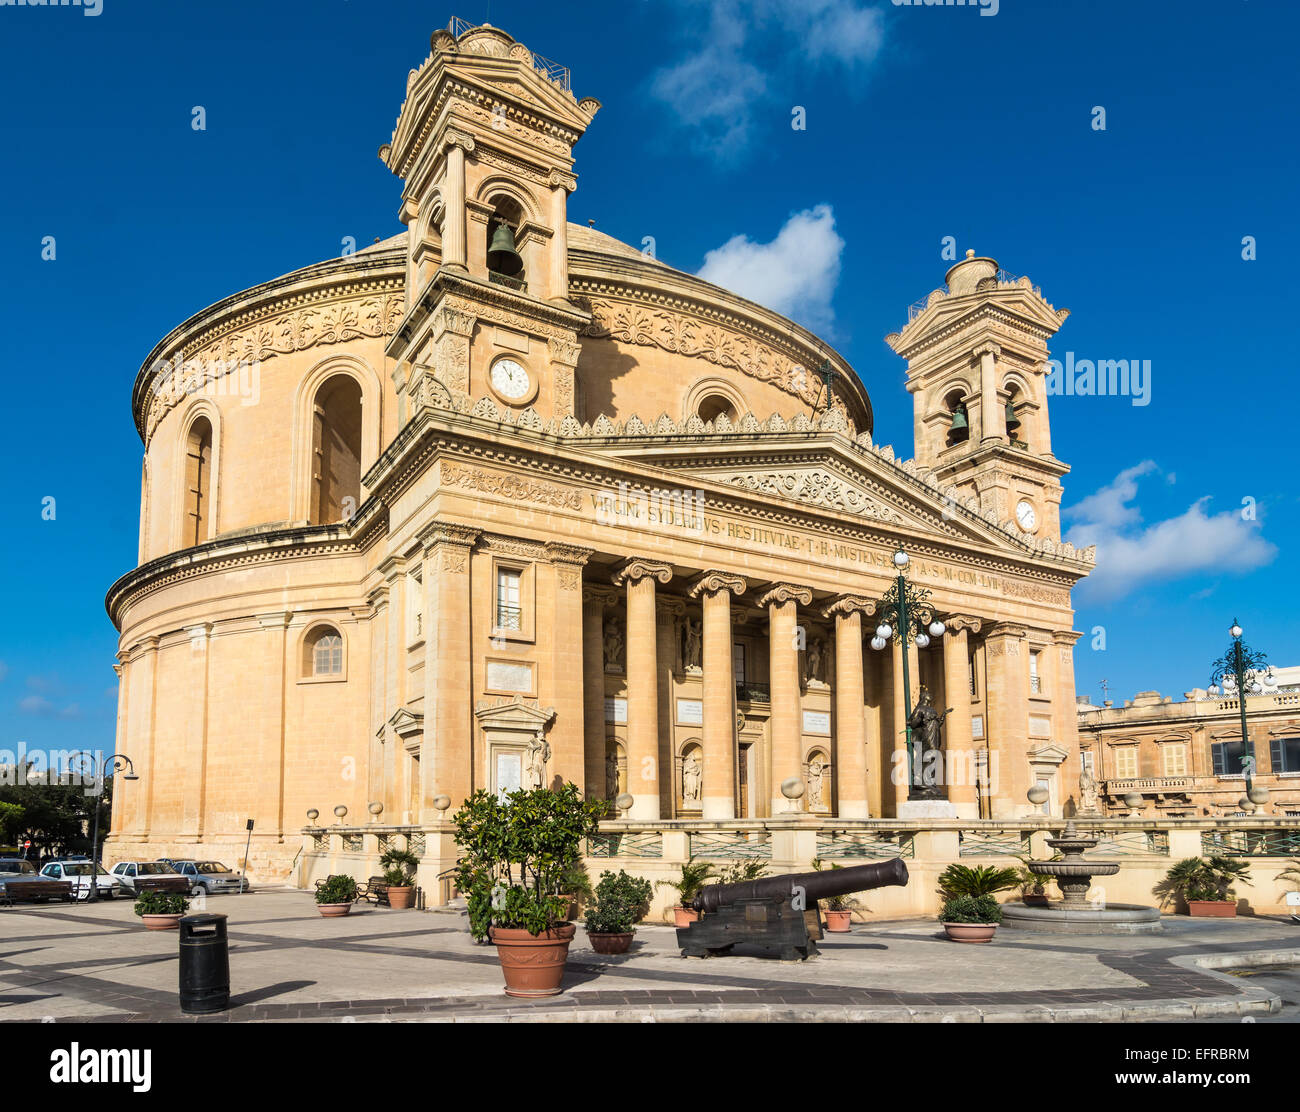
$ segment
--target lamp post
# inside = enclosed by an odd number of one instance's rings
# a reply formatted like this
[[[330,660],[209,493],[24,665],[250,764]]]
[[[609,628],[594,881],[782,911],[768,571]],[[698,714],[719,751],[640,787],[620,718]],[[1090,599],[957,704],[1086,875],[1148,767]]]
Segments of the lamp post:
[[[140,778],[135,774],[133,763],[130,758],[122,754],[115,754],[105,758],[100,766],[95,795],[90,882],[87,900],[97,900],[98,840],[99,813],[105,778],[127,769],[124,780],[135,781]]]
[[[1263,651],[1252,649],[1242,641],[1243,630],[1234,617],[1229,633],[1233,641],[1225,654],[1213,663],[1209,691],[1212,696],[1221,692],[1219,685],[1230,673],[1235,679],[1240,718],[1243,750],[1242,765],[1245,774],[1247,798],[1252,795],[1255,758],[1247,730],[1246,695],[1262,689],[1261,679],[1268,683],[1274,676]],[[1256,804],[1266,801],[1266,799],[1251,799]]]
[[[908,757],[909,800],[925,798],[910,720],[913,712],[910,694],[909,643],[925,649],[930,643],[931,637],[940,638],[947,629],[937,618],[926,624],[926,618],[931,616],[928,604],[930,590],[916,587],[907,581],[905,573],[910,563],[910,558],[901,545],[892,557],[898,573],[894,582],[876,606],[881,620],[870,643],[873,650],[882,651],[893,636],[897,635],[901,648],[905,711],[906,749]]]

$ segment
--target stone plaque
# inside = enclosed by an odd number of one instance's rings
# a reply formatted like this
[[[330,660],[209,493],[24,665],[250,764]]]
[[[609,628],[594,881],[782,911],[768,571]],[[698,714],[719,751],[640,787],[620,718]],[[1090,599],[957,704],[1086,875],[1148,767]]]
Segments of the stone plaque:
[[[676,702],[676,720],[678,724],[696,726],[703,725],[703,704],[701,700],[682,699],[678,698]]]
[[[826,712],[805,710],[803,714],[803,734],[830,736],[831,731],[830,726],[831,725],[830,714]]]
[[[1051,718],[1043,716],[1030,716],[1029,721],[1029,732],[1031,736],[1038,737],[1049,737],[1051,734]]]
[[[522,786],[522,753],[516,750],[497,750],[496,755],[496,789],[499,796],[503,796],[510,792],[519,790]]]
[[[489,690],[514,692],[528,694],[533,690],[533,669],[531,664],[499,661],[488,661],[486,668],[486,685]]]
[[[605,698],[605,721],[617,724],[625,724],[627,720],[627,700],[623,698]]]

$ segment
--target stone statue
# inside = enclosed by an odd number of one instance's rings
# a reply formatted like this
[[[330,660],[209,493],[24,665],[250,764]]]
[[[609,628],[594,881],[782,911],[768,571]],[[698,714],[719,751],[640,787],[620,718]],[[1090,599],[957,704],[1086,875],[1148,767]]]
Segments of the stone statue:
[[[535,735],[528,748],[527,779],[527,788],[542,788],[546,781],[546,765],[551,756],[551,747],[540,733]]]
[[[808,765],[808,807],[810,811],[818,811],[824,808],[823,793],[825,764],[818,758],[814,758]]]
[[[825,644],[820,638],[811,642],[806,651],[807,677],[810,682],[825,683],[825,678],[823,674],[825,659]]]
[[[683,657],[683,663],[686,670],[697,670],[701,669],[702,647],[702,622],[688,616],[685,620],[683,631],[684,640]]]
[[[624,638],[618,622],[612,619],[605,625],[603,641],[604,658],[606,671],[622,671],[621,663],[624,646]]]
[[[941,731],[946,715],[953,712],[951,707],[940,714],[932,704],[931,695],[927,688],[922,687],[917,705],[907,720],[907,725],[921,742],[920,751],[916,756],[920,766],[912,771],[913,787],[916,788],[916,779],[920,777],[922,790],[920,794],[923,798],[944,798],[942,790],[934,781],[941,759],[938,755],[942,750]]]
[[[1081,772],[1079,780],[1080,806],[1080,813],[1087,814],[1094,814],[1099,813],[1098,800],[1098,787],[1090,769],[1086,765]]]
[[[618,760],[616,753],[610,752],[606,759],[606,798],[613,800],[620,792]]]
[[[702,770],[701,763],[698,758],[692,755],[686,758],[683,765],[682,781],[683,783],[682,796],[684,803],[698,803],[700,799],[702,783]]]

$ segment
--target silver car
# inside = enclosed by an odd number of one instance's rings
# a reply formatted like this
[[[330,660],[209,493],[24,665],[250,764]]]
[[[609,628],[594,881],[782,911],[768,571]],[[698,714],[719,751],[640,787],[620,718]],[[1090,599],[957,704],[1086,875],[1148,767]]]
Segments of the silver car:
[[[118,862],[110,872],[124,888],[135,894],[146,889],[160,889],[181,891],[184,880],[171,866],[160,861],[154,862]],[[165,882],[175,880],[174,886]]]
[[[206,894],[227,893],[241,893],[249,890],[250,886],[247,878],[217,861],[173,861],[175,871],[189,879],[191,894],[197,896]]]

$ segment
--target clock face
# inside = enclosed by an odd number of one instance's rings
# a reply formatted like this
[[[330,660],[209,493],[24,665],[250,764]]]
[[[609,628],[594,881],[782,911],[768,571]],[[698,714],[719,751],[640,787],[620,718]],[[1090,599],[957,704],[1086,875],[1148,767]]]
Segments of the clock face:
[[[532,389],[532,384],[528,371],[519,363],[511,359],[501,359],[492,366],[490,378],[493,389],[504,399],[514,402],[520,401],[527,397]]]
[[[1016,506],[1016,519],[1021,528],[1027,532],[1033,532],[1037,525],[1037,514],[1032,504],[1026,500],[1021,500]]]

